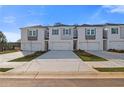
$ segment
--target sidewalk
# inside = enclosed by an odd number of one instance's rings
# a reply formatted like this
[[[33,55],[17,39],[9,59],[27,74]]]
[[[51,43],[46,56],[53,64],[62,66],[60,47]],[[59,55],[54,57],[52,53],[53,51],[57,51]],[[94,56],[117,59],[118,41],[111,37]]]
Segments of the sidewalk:
[[[0,62],[6,62],[14,59],[28,55],[34,52],[24,51],[18,51],[20,52],[16,52],[4,54],[0,54]]]
[[[105,61],[91,62],[86,62],[84,63],[91,67],[124,67],[124,61],[119,61],[113,60],[115,61]]]
[[[101,72],[93,73],[89,72],[91,73],[81,72],[76,72],[78,73],[73,72],[67,73],[69,72],[64,73],[66,72],[62,73],[64,72],[52,73],[48,72],[44,73],[45,72],[41,73],[34,73],[20,74],[15,73],[13,74],[7,74],[3,73],[5,74],[1,73],[3,74],[0,73],[0,78],[25,78],[29,79],[27,78],[32,79],[43,79],[41,78],[50,79],[48,78],[53,79],[75,79],[73,78],[79,79],[88,78],[86,79],[101,78],[124,78],[124,72]]]

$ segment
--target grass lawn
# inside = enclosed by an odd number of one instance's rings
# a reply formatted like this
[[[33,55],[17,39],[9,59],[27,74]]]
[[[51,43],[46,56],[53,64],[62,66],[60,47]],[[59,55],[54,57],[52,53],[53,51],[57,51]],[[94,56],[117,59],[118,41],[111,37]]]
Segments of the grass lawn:
[[[0,72],[6,72],[14,68],[0,68]]]
[[[124,53],[124,50],[119,50],[113,49],[109,49],[108,52],[113,52],[120,53]]]
[[[17,62],[30,61],[39,56],[45,53],[46,52],[38,51],[34,53],[26,56],[22,57],[12,60],[8,61],[11,62]]]
[[[114,67],[110,68],[93,68],[101,72],[124,72],[124,67]]]
[[[77,50],[73,52],[78,55],[83,61],[108,61],[105,59],[92,54],[88,53],[83,50]]]
[[[4,51],[0,51],[0,54],[4,54],[8,53],[17,52],[17,50],[6,50]]]

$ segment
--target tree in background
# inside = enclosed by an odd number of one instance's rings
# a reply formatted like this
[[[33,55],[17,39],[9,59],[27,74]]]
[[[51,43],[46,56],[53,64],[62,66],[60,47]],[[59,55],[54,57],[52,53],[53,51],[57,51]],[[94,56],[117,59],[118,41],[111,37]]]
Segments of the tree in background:
[[[1,32],[3,31],[0,31],[0,51],[6,50],[5,49],[7,42],[6,36]]]

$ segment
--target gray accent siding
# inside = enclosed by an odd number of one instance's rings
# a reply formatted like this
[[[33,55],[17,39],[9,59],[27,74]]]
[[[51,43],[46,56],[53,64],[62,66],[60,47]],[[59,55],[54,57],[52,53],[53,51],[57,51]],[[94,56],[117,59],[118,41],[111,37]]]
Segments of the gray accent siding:
[[[120,27],[120,39],[124,39],[124,27]]]

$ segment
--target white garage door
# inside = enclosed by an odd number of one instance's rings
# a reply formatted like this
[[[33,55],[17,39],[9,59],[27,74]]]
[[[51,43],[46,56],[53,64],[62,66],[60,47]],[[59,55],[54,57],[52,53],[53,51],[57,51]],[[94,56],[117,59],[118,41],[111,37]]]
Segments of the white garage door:
[[[69,43],[52,43],[52,47],[51,45],[52,49],[53,50],[73,50],[71,48],[71,44]]]
[[[88,50],[99,50],[99,44],[97,43],[88,43]]]
[[[86,50],[99,50],[99,44],[97,43],[80,43],[79,47],[81,48],[79,49]]]

